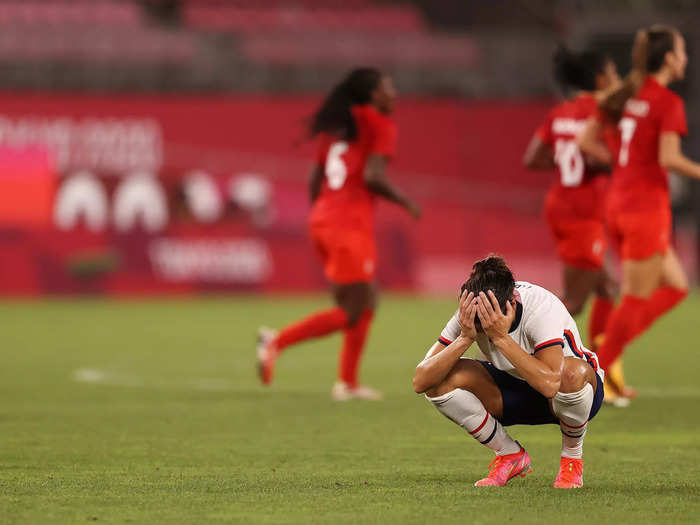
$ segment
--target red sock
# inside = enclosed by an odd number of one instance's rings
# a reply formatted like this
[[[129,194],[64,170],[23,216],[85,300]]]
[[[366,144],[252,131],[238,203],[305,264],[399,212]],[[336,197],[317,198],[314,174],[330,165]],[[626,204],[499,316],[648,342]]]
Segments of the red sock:
[[[290,345],[309,339],[323,336],[341,329],[347,324],[347,315],[343,309],[336,307],[313,314],[304,319],[286,327],[279,332],[274,343],[279,351]]]
[[[367,309],[362,315],[358,321],[354,326],[345,328],[344,333],[344,341],[339,360],[339,379],[354,388],[358,385],[357,376],[359,361],[364,349],[365,343],[375,310]]]
[[[605,332],[605,341],[597,351],[601,367],[606,369],[622,354],[625,346],[637,335],[643,330],[647,315],[648,299],[638,297],[630,295],[625,295],[609,317]]]
[[[589,345],[593,346],[594,341],[596,337],[604,332],[609,318],[614,308],[614,303],[610,299],[599,297],[595,297],[590,315],[588,328],[589,334],[588,339]]]
[[[668,286],[662,286],[657,289],[651,297],[647,309],[647,314],[642,331],[648,328],[660,317],[679,303],[686,297],[688,293],[686,289],[681,289]]]

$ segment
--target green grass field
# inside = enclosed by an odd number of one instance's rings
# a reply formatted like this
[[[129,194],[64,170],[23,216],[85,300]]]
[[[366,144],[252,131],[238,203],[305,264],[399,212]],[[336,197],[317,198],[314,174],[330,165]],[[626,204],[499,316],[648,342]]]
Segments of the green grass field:
[[[700,297],[697,293],[629,349],[626,374],[641,394],[629,409],[603,408],[591,426],[586,441],[585,487],[578,491],[557,491],[551,487],[558,465],[560,441],[558,427],[514,427],[510,433],[528,448],[535,473],[502,489],[475,489],[472,482],[484,475],[491,454],[411,391],[412,371],[455,308],[453,301],[391,296],[384,299],[372,333],[363,368],[364,381],[385,391],[386,401],[335,403],[330,400],[339,340],[337,336],[288,350],[279,363],[275,385],[261,389],[254,373],[254,332],[260,321],[278,326],[328,302],[325,298],[224,298],[143,302],[86,300],[0,303],[3,322],[0,351],[0,523],[311,523],[688,523],[700,521],[699,349],[694,330],[700,316]]]

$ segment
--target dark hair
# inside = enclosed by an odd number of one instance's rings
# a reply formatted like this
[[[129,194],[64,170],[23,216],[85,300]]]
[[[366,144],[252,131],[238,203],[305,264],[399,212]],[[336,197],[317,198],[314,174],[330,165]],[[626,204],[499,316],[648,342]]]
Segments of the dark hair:
[[[623,81],[621,86],[602,100],[600,104],[600,108],[606,116],[615,122],[619,121],[622,116],[625,105],[629,99],[636,95],[648,74],[658,72],[664,64],[667,53],[673,51],[675,46],[675,38],[679,33],[675,28],[659,25],[655,25],[647,29],[639,30],[636,35],[632,53],[632,69]]]
[[[472,292],[477,295],[481,292],[487,293],[490,289],[497,298],[501,310],[505,313],[506,309],[506,303],[512,299],[515,285],[515,281],[511,271],[502,257],[497,255],[489,255],[489,256],[474,263],[471,273],[468,279],[461,287],[461,293],[468,292]]]
[[[645,65],[647,73],[654,73],[659,71],[664,63],[666,54],[674,50],[675,44],[675,38],[677,31],[671,28],[660,26],[654,26],[647,32],[646,53],[646,61]]]
[[[585,50],[581,52],[574,52],[561,43],[557,48],[553,56],[553,69],[554,77],[557,82],[564,90],[573,89],[592,91],[596,89],[596,76],[604,71],[605,66],[611,61],[611,58],[602,52],[594,50]]]
[[[310,132],[312,137],[322,132],[331,133],[345,139],[352,140],[357,137],[357,127],[350,108],[354,105],[371,103],[372,92],[378,87],[382,74],[375,68],[359,68],[352,71],[337,85],[331,91],[311,119]]]

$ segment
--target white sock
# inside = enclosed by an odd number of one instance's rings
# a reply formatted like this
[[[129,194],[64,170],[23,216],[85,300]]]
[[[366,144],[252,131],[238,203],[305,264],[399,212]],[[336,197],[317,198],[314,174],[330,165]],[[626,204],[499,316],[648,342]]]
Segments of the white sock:
[[[498,455],[505,455],[519,452],[521,447],[509,436],[501,424],[492,416],[488,413],[479,399],[469,391],[461,389],[456,389],[446,394],[433,398],[426,396],[437,409],[441,413],[464,429],[481,443],[494,451]]]
[[[587,424],[594,397],[594,389],[588,382],[580,391],[571,393],[557,393],[553,399],[552,406],[554,414],[559,418],[562,435],[562,457],[582,459],[584,437],[587,430]]]

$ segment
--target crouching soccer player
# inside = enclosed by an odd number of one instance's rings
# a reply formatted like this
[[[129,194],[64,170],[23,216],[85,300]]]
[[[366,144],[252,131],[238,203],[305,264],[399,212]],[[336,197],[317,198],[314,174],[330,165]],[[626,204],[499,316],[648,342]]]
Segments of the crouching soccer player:
[[[509,436],[504,426],[519,424],[559,424],[562,436],[560,469],[553,486],[559,488],[578,488],[583,484],[582,448],[588,421],[594,417],[602,404],[604,371],[599,367],[597,356],[583,347],[575,322],[557,296],[543,288],[526,282],[516,282],[502,257],[491,256],[474,264],[470,277],[462,286],[458,312],[449,320],[437,341],[416,369],[413,381],[415,392],[424,393],[437,410],[461,427],[496,454],[487,477],[476,482],[476,486],[503,486],[513,477],[531,472],[529,456],[520,444]],[[475,341],[488,362],[461,357]]]

